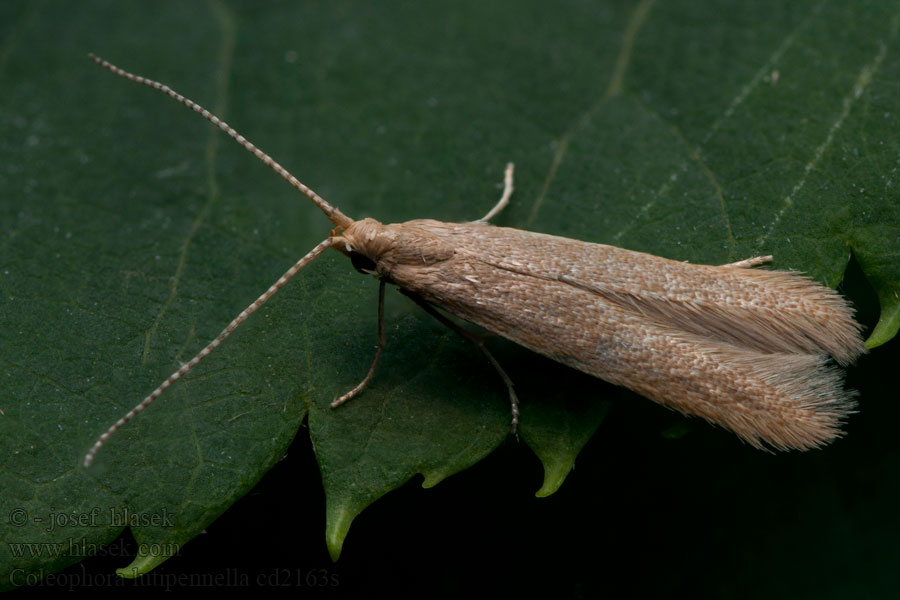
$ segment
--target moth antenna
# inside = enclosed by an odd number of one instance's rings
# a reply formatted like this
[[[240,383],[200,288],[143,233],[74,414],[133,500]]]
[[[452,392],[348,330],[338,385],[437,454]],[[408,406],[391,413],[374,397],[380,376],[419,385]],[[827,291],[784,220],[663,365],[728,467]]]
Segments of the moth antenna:
[[[329,237],[314,248],[296,263],[261,295],[238,315],[221,333],[188,362],[184,364],[172,374],[149,395],[104,432],[95,442],[83,459],[84,468],[90,467],[96,455],[111,436],[144,410],[158,398],[176,381],[191,371],[199,362],[213,351],[240,325],[267,301],[297,273],[305,266],[328,248],[341,242],[341,238],[335,238]]]
[[[91,53],[88,55],[94,62],[115,74],[137,83],[146,85],[162,92],[198,113],[225,132],[247,150],[272,169],[291,185],[302,193],[321,209],[333,224],[339,228],[347,228],[353,221],[339,210],[331,205],[314,191],[300,181],[275,160],[237,132],[234,128],[200,105],[176,92],[168,86],[157,81],[130,73]]]

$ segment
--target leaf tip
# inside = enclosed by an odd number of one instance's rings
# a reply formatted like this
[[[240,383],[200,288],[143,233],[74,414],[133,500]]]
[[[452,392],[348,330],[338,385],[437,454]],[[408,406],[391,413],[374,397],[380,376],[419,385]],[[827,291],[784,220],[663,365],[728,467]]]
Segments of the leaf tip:
[[[345,507],[338,507],[328,511],[326,526],[326,544],[332,561],[337,562],[341,554],[344,541],[351,525],[354,519],[360,512],[350,510]]]
[[[876,326],[866,341],[865,345],[867,349],[872,349],[882,345],[894,338],[900,329],[900,308],[896,308],[891,314],[887,314],[883,311]]]
[[[116,574],[120,577],[127,579],[135,579],[148,573],[168,559],[169,555],[154,555],[140,552],[128,566],[116,570]]]
[[[564,462],[556,462],[550,463],[544,462],[544,480],[541,487],[535,494],[536,497],[547,497],[555,493],[559,489],[569,473],[572,469],[574,463]]]

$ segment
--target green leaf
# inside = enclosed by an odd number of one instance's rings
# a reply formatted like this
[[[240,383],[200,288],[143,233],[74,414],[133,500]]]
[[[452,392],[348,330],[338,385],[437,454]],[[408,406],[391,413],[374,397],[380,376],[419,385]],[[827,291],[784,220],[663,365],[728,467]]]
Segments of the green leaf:
[[[777,267],[801,270],[837,286],[852,254],[878,298],[882,312],[868,345],[884,344],[900,329],[900,205],[897,6],[885,0],[850,6],[824,2],[573,2],[558,6],[540,2],[369,3],[347,2],[271,5],[231,2],[108,5],[5,2],[0,7],[0,296],[0,454],[1,588],[22,585],[8,573],[49,574],[83,558],[73,547],[100,548],[129,525],[142,550],[125,574],[144,574],[208,526],[280,459],[306,416],[327,496],[329,550],[337,558],[353,518],[376,499],[421,473],[427,487],[478,462],[507,439],[509,408],[504,385],[479,353],[395,294],[388,294],[386,355],[369,389],[338,411],[327,404],[362,379],[375,351],[377,285],[334,252],[315,261],[184,380],[110,440],[89,472],[79,462],[96,437],[196,352],[297,259],[328,235],[329,222],[266,167],[197,116],[155,91],[117,78],[86,60],[91,51],[133,72],[162,80],[220,115],[348,215],[395,222],[424,217],[456,222],[478,218],[496,202],[505,162],[516,162],[516,194],[497,224],[613,244],[683,260],[716,264],[772,253]],[[583,445],[602,422],[613,388],[492,338],[487,343],[515,380],[523,406],[521,440],[545,465],[544,496],[559,488]],[[29,545],[18,557],[9,544],[49,544],[39,557]]]

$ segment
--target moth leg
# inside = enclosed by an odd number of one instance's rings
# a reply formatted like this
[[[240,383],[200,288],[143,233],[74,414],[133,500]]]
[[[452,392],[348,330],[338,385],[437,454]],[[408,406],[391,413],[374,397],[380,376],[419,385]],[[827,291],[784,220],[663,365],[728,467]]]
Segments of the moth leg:
[[[764,264],[771,263],[774,258],[770,255],[766,256],[759,256],[750,258],[740,261],[723,265],[721,265],[727,267],[748,268],[758,266]]]
[[[332,408],[337,407],[354,397],[365,388],[373,377],[385,343],[384,324],[384,310],[385,282],[381,279],[379,289],[378,312],[378,343],[374,359],[366,376],[357,386],[331,403]]]
[[[483,217],[473,223],[487,224],[490,220],[498,214],[509,204],[509,200],[513,192],[513,173],[514,167],[513,163],[508,163],[505,170],[504,181],[504,189],[501,198],[495,206]]]
[[[494,367],[506,385],[508,390],[511,407],[511,419],[510,432],[515,436],[520,417],[519,402],[514,390],[514,385],[511,379],[485,345],[481,337],[459,326],[439,312],[418,295],[401,288],[400,292],[409,297],[430,315],[465,339],[476,345],[483,353]]]

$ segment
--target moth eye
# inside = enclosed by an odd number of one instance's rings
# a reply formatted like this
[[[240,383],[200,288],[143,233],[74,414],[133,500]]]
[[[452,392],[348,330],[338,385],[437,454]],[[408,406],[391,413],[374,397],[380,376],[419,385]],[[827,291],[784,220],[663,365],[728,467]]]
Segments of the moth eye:
[[[363,274],[373,274],[377,271],[375,262],[368,257],[355,251],[351,251],[349,255],[353,266],[357,271]]]

